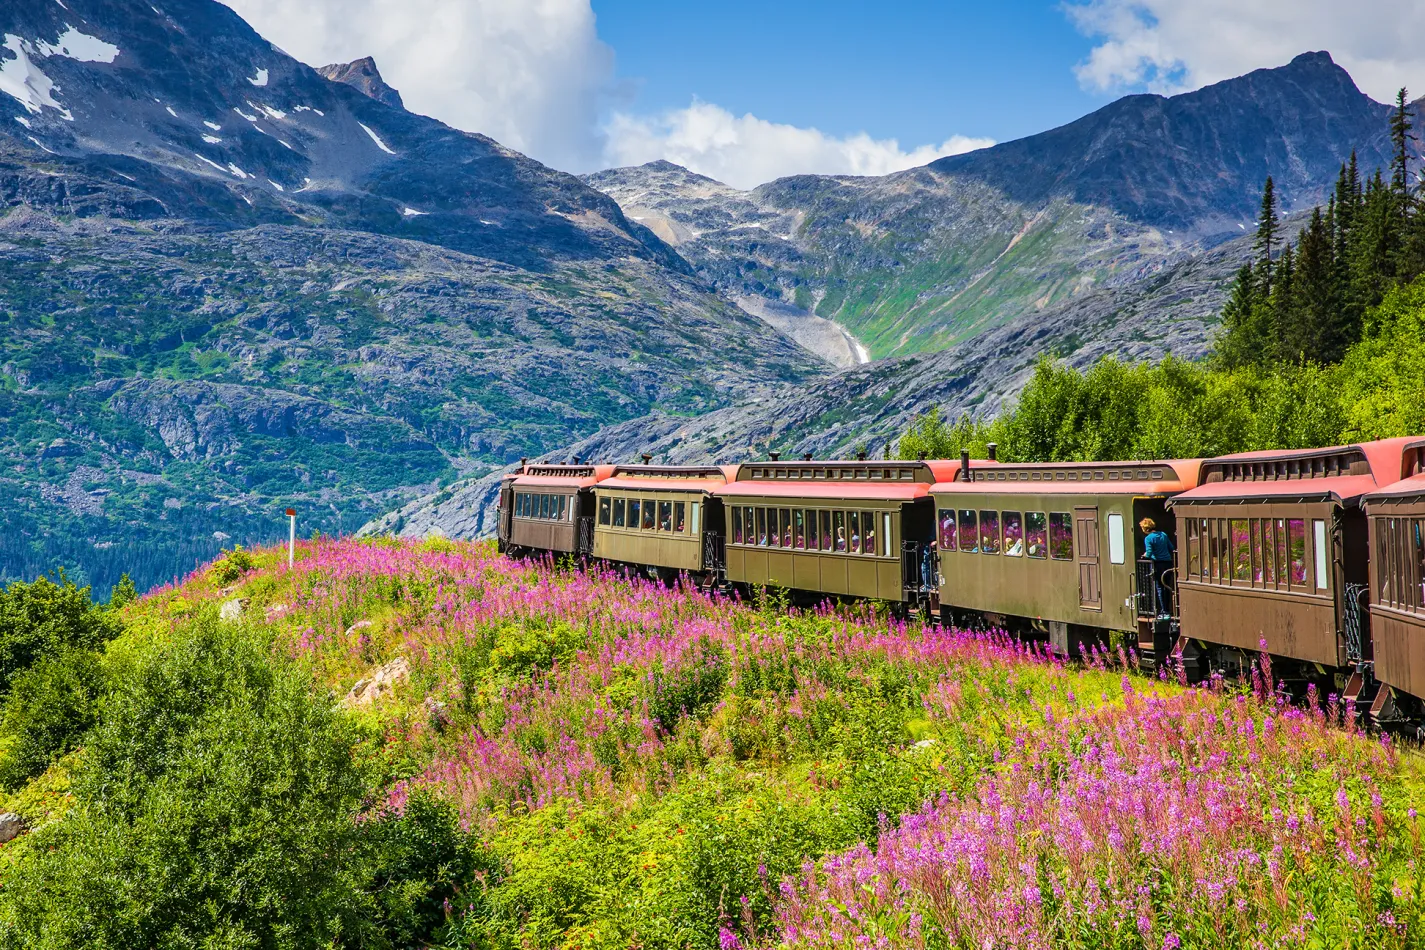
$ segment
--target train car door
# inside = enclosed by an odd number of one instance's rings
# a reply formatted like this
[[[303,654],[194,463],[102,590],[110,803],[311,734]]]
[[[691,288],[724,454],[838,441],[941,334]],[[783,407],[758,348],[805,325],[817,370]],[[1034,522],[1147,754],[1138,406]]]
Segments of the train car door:
[[[1074,508],[1076,557],[1079,569],[1080,605],[1082,609],[1102,610],[1101,578],[1099,556],[1098,508]]]
[[[499,498],[498,508],[497,539],[501,542],[508,543],[512,533],[512,522],[514,502],[514,495],[513,486],[507,482],[501,488]]]

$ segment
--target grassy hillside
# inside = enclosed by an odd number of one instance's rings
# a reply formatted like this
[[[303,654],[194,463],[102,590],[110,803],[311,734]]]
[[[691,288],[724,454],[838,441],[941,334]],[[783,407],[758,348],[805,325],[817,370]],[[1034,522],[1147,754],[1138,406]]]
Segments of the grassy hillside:
[[[304,545],[292,571],[277,551],[229,555],[208,570],[114,609],[86,615],[71,594],[13,587],[0,598],[0,667],[6,676],[5,764],[45,747],[51,751],[0,802],[26,819],[30,830],[0,849],[0,946],[842,947],[1411,946],[1422,925],[1417,772],[1387,744],[1342,726],[1335,700],[1309,711],[1283,707],[1269,690],[1189,689],[1123,672],[1133,657],[1104,655],[1073,669],[999,635],[905,625],[867,608],[790,614],[775,602],[748,605],[616,577],[502,560],[487,545],[324,542]],[[87,710],[91,724],[62,740],[38,727],[60,707]]]

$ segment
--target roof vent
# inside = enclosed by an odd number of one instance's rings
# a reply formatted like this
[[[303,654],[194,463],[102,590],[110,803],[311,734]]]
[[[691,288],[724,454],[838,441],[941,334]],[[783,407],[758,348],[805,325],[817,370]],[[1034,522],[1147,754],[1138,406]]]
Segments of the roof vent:
[[[973,480],[970,464],[970,454],[968,449],[962,449],[961,454],[961,465],[962,479],[967,482]]]
[[[648,453],[643,453],[641,457],[643,465],[647,465],[651,463],[653,456]]]
[[[987,455],[989,461],[997,461],[997,443],[991,442],[987,444]]]
[[[813,453],[808,452],[803,454],[803,461],[813,461]]]
[[[771,461],[775,462],[779,461],[780,452],[769,452],[769,457]]]
[[[857,452],[857,461],[866,461],[867,457],[867,452],[863,449]]]

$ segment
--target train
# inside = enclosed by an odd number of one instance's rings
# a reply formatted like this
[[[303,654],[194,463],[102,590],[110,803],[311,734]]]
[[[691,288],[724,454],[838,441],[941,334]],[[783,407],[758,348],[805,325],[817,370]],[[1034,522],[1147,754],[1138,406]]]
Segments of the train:
[[[505,553],[595,560],[670,582],[682,576],[711,591],[781,589],[793,600],[868,599],[949,623],[987,624],[1046,641],[1054,652],[1071,658],[1091,649],[1123,648],[1147,671],[1168,669],[1188,680],[1244,674],[1265,653],[1276,679],[1295,694],[1334,695],[1380,727],[1420,729],[1425,720],[1425,437],[1403,437],[1327,448],[1257,452],[1202,459],[1029,463],[1000,462],[992,445],[987,459],[915,460],[782,460],[778,456],[734,465],[675,465],[524,462],[500,482],[497,541]],[[1171,562],[1145,558],[1145,537],[1154,528],[1172,538]]]

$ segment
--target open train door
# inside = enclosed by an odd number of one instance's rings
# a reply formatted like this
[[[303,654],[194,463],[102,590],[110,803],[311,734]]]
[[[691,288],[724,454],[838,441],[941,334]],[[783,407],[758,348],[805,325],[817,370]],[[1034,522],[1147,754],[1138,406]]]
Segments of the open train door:
[[[512,526],[514,493],[511,481],[507,479],[502,482],[498,498],[497,521],[497,535],[498,547],[502,552],[507,548],[512,532]]]
[[[1098,511],[1097,507],[1087,508],[1074,508],[1076,557],[1079,570],[1080,604],[1081,609],[1102,610],[1102,601]]]

